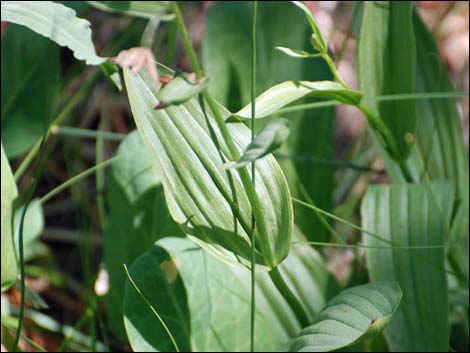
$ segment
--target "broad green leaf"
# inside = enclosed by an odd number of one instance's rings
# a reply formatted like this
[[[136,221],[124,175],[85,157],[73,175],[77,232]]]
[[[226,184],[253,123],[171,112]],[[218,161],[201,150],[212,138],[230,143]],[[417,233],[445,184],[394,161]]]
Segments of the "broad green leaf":
[[[43,133],[56,113],[60,81],[60,54],[59,47],[46,38],[24,27],[12,24],[2,37],[1,44],[2,51],[1,70],[1,135],[6,154],[11,158],[16,157],[23,153],[34,144]]]
[[[281,47],[277,46],[279,47],[275,47],[275,49],[280,51],[287,55],[288,55],[295,58],[309,58],[314,57],[318,54],[314,54],[301,50],[292,49],[285,47]]]
[[[136,284],[169,327],[181,350],[204,351],[249,351],[250,317],[250,275],[248,271],[224,264],[197,247],[187,239],[166,238],[157,242],[155,247],[140,257],[131,267],[131,273]],[[296,244],[287,258],[279,267],[289,285],[301,300],[310,319],[326,304],[327,298],[338,293],[337,284],[329,273],[319,254],[309,246]],[[257,282],[256,295],[257,311],[255,337],[256,351],[273,351],[299,331],[300,327],[292,311],[270,281],[268,274],[259,272],[256,276]],[[126,295],[124,304],[126,329],[132,348],[136,351],[150,350],[155,351],[174,350],[168,337],[162,326],[132,287],[127,283]]]
[[[189,80],[182,77],[176,77],[167,84],[162,87],[158,95],[159,103],[155,107],[155,109],[160,109],[165,108],[171,105],[179,105],[185,102],[196,95],[202,92],[206,87],[208,83],[208,79],[204,78],[197,82],[192,83]]]
[[[312,44],[315,49],[322,53],[326,53],[328,49],[326,40],[316,24],[316,22],[310,9],[300,1],[293,1],[293,3],[301,9],[304,13],[307,18],[313,32],[312,39]]]
[[[448,179],[452,182],[457,198],[455,202],[456,211],[449,240],[452,247],[463,249],[467,247],[460,247],[460,241],[468,237],[469,181],[468,170],[468,155],[463,140],[462,126],[455,99],[438,99],[436,100],[418,100],[417,105],[418,116],[415,147],[410,156],[407,165],[415,179],[437,180]],[[414,18],[414,30],[416,39],[418,64],[417,69],[417,92],[450,92],[454,90],[448,78],[447,68],[440,58],[438,49],[432,35],[415,11]],[[387,169],[389,173],[396,182],[402,182],[403,178],[396,164],[392,161],[387,161]],[[468,277],[468,261],[463,267]]]
[[[41,253],[44,249],[44,245],[39,243],[39,238],[44,229],[44,215],[41,203],[39,199],[33,199],[29,205],[25,217],[23,232],[23,239],[24,257],[25,261],[29,261],[35,256]],[[17,209],[14,216],[14,221],[16,244],[19,244],[19,227],[24,206]],[[16,251],[19,251],[17,247]]]
[[[319,81],[315,82],[305,81],[296,82],[292,81],[287,81],[272,87],[256,98],[256,114],[255,118],[263,118],[276,113],[281,108],[307,95],[314,97],[328,98],[346,104],[357,105],[363,96],[358,92],[345,89],[339,83],[332,81]],[[251,103],[233,115],[237,117],[247,119],[251,119]]]
[[[240,2],[220,1],[213,4],[208,11],[205,32],[202,43],[202,53],[203,71],[211,80],[208,88],[212,95],[231,111],[236,112],[251,101],[251,46],[253,6],[251,2]],[[331,72],[323,60],[297,60],[273,49],[277,46],[293,48],[309,48],[311,30],[302,12],[288,2],[259,2],[258,6],[257,29],[257,66],[256,93],[260,93],[279,83],[291,80],[307,80],[311,81],[331,80]],[[334,109],[329,107],[314,110],[291,112],[288,117],[292,124],[290,136],[278,152],[287,155],[298,155],[326,159],[333,159],[333,137]],[[334,179],[333,174],[334,170],[328,166],[294,162],[293,160],[284,159],[279,161],[288,181],[292,197],[305,198],[299,188],[299,180],[317,206],[327,210],[331,210]],[[311,241],[326,241],[327,231],[319,219],[305,208],[294,205],[294,210],[296,223]],[[271,119],[280,118],[274,115],[273,118],[257,119],[255,124],[257,132]],[[307,97],[298,101],[298,103],[312,102],[318,99]]]
[[[373,337],[385,327],[400,304],[402,297],[402,292],[399,285],[395,282],[376,282],[347,289],[331,300],[328,304],[314,319],[311,326],[303,329],[286,347],[286,351],[295,352],[321,352],[337,350],[357,343],[365,339]]]
[[[366,246],[425,247],[435,247],[425,249],[366,249],[367,260],[370,276],[373,281],[397,281],[402,289],[404,298],[401,306],[385,331],[391,351],[447,351],[449,342],[448,304],[444,248],[435,248],[443,245],[448,229],[453,199],[452,186],[448,183],[440,182],[431,185],[411,184],[399,184],[383,186],[371,186],[367,192],[361,208],[362,220],[362,227],[368,231],[379,234],[392,243],[388,244],[369,235],[363,234]]]
[[[109,275],[109,290],[106,297],[110,328],[117,338],[125,340],[125,333],[122,319],[123,311],[122,306],[126,276],[123,265],[130,264],[140,255],[149,249],[156,240],[166,235],[178,236],[178,229],[171,220],[165,202],[161,183],[152,168],[137,131],[133,131],[121,144],[116,152],[120,159],[113,163],[110,172],[106,196],[108,206],[107,223],[104,240],[104,262]]]
[[[12,227],[13,203],[17,196],[17,188],[6,156],[2,144],[1,147],[1,290],[2,292],[10,287],[16,281],[17,271],[17,265]]]
[[[171,215],[189,237],[208,251],[224,261],[234,264],[247,265],[251,258],[251,205],[237,171],[225,170],[223,166],[230,155],[210,110],[204,114],[198,101],[194,98],[181,105],[159,110],[152,109],[158,101],[159,85],[152,81],[145,70],[136,75],[125,69],[124,74],[131,107],[136,124],[154,168],[163,184],[166,199]],[[260,230],[260,221],[256,222],[255,234],[260,240],[267,239],[266,243],[256,242],[259,247],[256,258],[258,269],[266,270],[279,264],[288,254],[293,224],[292,206],[289,190],[284,176],[274,157],[268,156],[256,164],[256,188],[265,229]],[[239,151],[250,142],[250,131],[243,123],[226,125]],[[227,117],[229,113],[225,111],[223,115]],[[259,251],[263,245],[264,253]]]
[[[412,3],[407,1],[397,2],[376,1],[366,3],[365,6],[359,44],[359,78],[361,90],[367,98],[383,94],[415,93],[416,50],[412,24]],[[416,102],[411,100],[374,102],[370,100],[365,100],[364,104],[371,109],[375,114],[379,114],[380,118],[385,124],[393,140],[385,140],[386,145],[382,146],[395,160],[402,161],[408,157],[412,148],[416,126]],[[381,136],[385,134],[379,127],[372,126]]]
[[[171,11],[170,1],[87,1],[87,3],[101,10],[113,13],[123,14],[150,19],[151,18],[157,16],[164,20],[170,20],[174,17]]]
[[[82,19],[75,16],[75,11],[61,4],[50,1],[1,1],[1,9],[2,21],[6,21],[23,25],[63,46],[67,47],[73,51],[75,57],[79,60],[83,60],[90,65],[98,65],[104,62],[106,59],[97,56],[92,42],[90,24],[87,20]]]
[[[238,168],[243,167],[271,153],[281,146],[287,138],[289,134],[291,125],[290,121],[283,119],[278,119],[268,124],[258,133],[254,139],[246,148],[238,161],[226,163],[225,168]]]

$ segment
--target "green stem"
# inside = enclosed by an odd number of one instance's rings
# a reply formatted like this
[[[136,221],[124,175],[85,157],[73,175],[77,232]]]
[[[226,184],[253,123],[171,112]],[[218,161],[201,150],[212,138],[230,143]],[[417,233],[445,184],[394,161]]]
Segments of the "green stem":
[[[341,218],[322,209],[310,204],[300,200],[292,197],[292,201],[298,204],[311,209],[316,212],[318,212],[327,216],[335,220],[363,233],[367,234],[376,239],[386,243],[389,244],[393,243],[389,240],[380,235],[373,232],[368,231],[360,227]]]
[[[21,216],[19,228],[19,241],[18,248],[19,256],[20,278],[21,287],[20,288],[20,303],[18,321],[18,325],[12,351],[17,351],[19,341],[20,337],[24,318],[26,286],[25,279],[24,250],[24,225],[26,213],[38,184],[44,162],[46,137],[43,135],[39,149],[40,152],[38,166],[35,171],[32,183],[28,191],[24,207]]]
[[[181,34],[183,43],[190,62],[198,80],[202,78],[202,71],[199,65],[196,53],[191,43],[191,39],[190,38],[182,15],[178,4],[175,0],[171,2],[173,12],[174,12],[175,16],[175,20],[178,24],[178,28]]]
[[[283,296],[293,311],[300,324],[302,328],[307,327],[309,324],[308,316],[306,314],[301,304],[292,292],[284,280],[278,268],[276,267],[269,272],[270,277],[272,281],[278,290]]]
[[[322,57],[326,62],[334,76],[334,77],[338,83],[340,83],[344,88],[348,90],[350,89],[349,87],[342,78],[339,73],[333,61],[330,56],[326,53],[321,55],[323,56]]]
[[[50,126],[59,125],[81,101],[88,92],[92,84],[99,75],[99,71],[95,68],[95,72],[87,78],[80,88],[62,109]],[[39,151],[41,143],[43,137],[41,137],[32,148],[28,153],[14,174],[15,182],[19,180],[27,169],[32,161],[36,156]],[[51,128],[49,128],[45,134],[45,141],[47,141],[50,136],[51,132]]]
[[[252,44],[252,71],[251,94],[251,142],[253,142],[255,135],[255,124],[256,102],[256,30],[257,8],[257,1],[254,1],[253,6]],[[254,352],[255,340],[254,338],[255,334],[255,287],[256,280],[255,261],[256,254],[255,219],[254,213],[252,209],[252,221],[251,228],[252,232],[251,245],[252,250],[251,257],[251,315],[250,325],[251,339],[250,344],[251,352]],[[252,184],[255,189],[255,160],[251,164]]]
[[[82,138],[103,139],[113,141],[120,141],[124,140],[127,134],[116,133],[107,131],[99,131],[70,127],[63,127],[55,125],[51,128],[51,132],[58,135],[74,137]]]
[[[106,167],[115,161],[123,157],[125,155],[118,155],[92,167],[84,171],[69,179],[55,188],[45,195],[40,199],[41,204],[43,204],[61,192],[77,182],[92,174],[96,171]]]

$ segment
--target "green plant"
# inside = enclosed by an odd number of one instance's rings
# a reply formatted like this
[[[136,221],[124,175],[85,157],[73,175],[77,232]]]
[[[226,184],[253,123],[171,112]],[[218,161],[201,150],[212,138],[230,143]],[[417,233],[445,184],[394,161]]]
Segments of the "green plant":
[[[328,42],[305,3],[217,3],[210,8],[200,62],[178,2],[87,1],[102,18],[140,18],[109,51],[117,56],[107,59],[96,55],[89,23],[65,5],[52,2],[2,1],[2,19],[28,28],[9,28],[2,43],[2,294],[18,284],[21,299],[17,313],[2,301],[2,345],[14,352],[22,340],[43,351],[23,331],[37,326],[64,336],[56,350],[111,350],[129,343],[134,351],[331,351],[343,349],[375,351],[445,351],[463,343],[452,336],[462,332],[468,338],[468,161],[454,98],[468,96],[468,92],[453,92],[433,39],[411,2],[367,2],[356,9],[358,25],[357,69],[360,89],[352,89],[342,77]],[[83,284],[80,295],[86,307],[72,332],[51,328],[40,312],[48,305],[26,286],[26,277],[38,272],[52,282],[55,275],[48,262],[54,252],[38,239],[44,228],[45,205],[69,188],[77,211]],[[122,78],[136,130],[125,135],[108,131],[121,92],[107,93],[106,88],[95,98],[88,94],[98,76],[97,71],[87,77],[73,96],[67,96],[61,86],[59,49],[51,41],[72,50],[74,57],[100,69],[120,91],[122,87],[117,65],[122,67]],[[66,135],[65,147],[71,151],[80,149],[75,138],[95,139],[94,164],[35,199],[52,157],[51,139]],[[360,163],[333,161],[333,118],[335,105],[347,105],[364,114],[369,130],[352,143],[351,153]],[[60,125],[86,97],[95,104],[100,117],[96,130]],[[391,184],[370,186],[357,196],[351,186],[358,179],[368,183],[377,170],[371,165],[377,152],[384,161]],[[355,263],[342,265],[354,273],[344,282],[330,274],[331,259],[352,248]],[[173,67],[178,38],[188,73],[155,61],[155,57]],[[104,233],[103,264],[93,243],[93,227]],[[77,183],[96,173],[96,190],[90,196]],[[97,287],[103,267],[108,277],[104,307]],[[119,52],[132,34],[137,32],[138,47]],[[348,189],[338,201],[334,210],[335,190]],[[67,168],[74,168],[72,153],[63,159]],[[278,29],[279,20],[291,25],[289,33]],[[11,56],[24,53],[15,43],[26,46],[25,56],[16,61]],[[52,60],[34,59],[31,53],[50,56]],[[45,37],[35,43],[31,30]],[[361,226],[353,221],[360,207]],[[27,97],[37,93],[38,100],[29,104]],[[57,286],[67,279],[58,271]],[[56,113],[58,95],[64,102]],[[3,88],[12,81],[12,90]],[[113,140],[119,147],[108,147]],[[28,152],[20,161],[14,159]]]

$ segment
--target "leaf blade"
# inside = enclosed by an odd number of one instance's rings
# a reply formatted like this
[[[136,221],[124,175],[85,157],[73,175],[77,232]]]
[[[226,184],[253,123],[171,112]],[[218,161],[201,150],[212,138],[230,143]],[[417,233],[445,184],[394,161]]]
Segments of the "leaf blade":
[[[312,325],[302,330],[286,347],[286,351],[320,352],[337,350],[359,342],[364,339],[375,336],[389,321],[400,303],[402,295],[400,288],[396,282],[378,282],[350,288],[343,291],[329,302],[327,306],[313,319]]]
[[[97,56],[91,38],[91,34],[90,23],[86,20],[76,17],[74,10],[63,5],[48,1],[2,1],[1,5],[2,19],[6,21],[16,23],[25,26],[42,35],[49,38],[62,46],[66,46],[73,51],[75,57],[79,60],[83,60],[90,65],[98,65],[103,63],[106,59]]]
[[[442,351],[448,348],[449,331],[446,276],[444,266],[444,248],[436,248],[411,251],[405,251],[389,249],[381,250],[366,249],[367,261],[371,279],[375,281],[398,281],[406,299],[385,331],[386,336],[392,350],[419,350]],[[396,246],[442,246],[446,229],[450,219],[453,192],[450,184],[442,182],[431,185],[409,184],[398,184],[387,186],[373,186],[368,189],[361,208],[363,228],[380,234]],[[384,245],[381,241],[364,234],[366,246]],[[432,297],[425,293],[433,293]],[[441,205],[447,205],[441,210]]]
[[[1,148],[1,290],[2,292],[9,288],[16,280],[18,268],[15,254],[15,250],[12,226],[13,202],[17,196],[17,189],[2,143]]]

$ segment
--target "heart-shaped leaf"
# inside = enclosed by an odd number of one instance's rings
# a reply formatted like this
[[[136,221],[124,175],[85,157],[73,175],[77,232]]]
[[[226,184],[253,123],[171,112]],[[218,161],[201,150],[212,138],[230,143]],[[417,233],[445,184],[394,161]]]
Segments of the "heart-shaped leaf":
[[[129,271],[138,287],[169,328],[180,350],[191,351],[249,351],[250,313],[250,273],[242,269],[222,263],[199,248],[187,239],[166,238],[158,241],[153,248],[138,258]],[[338,293],[338,286],[329,272],[319,253],[307,245],[295,244],[287,258],[279,267],[289,286],[301,300],[305,310],[310,319],[326,304],[328,298]],[[280,345],[295,335],[300,330],[300,326],[290,308],[274,286],[267,273],[257,273],[255,351],[273,351],[278,349]],[[124,306],[125,324],[131,346],[136,351],[173,351],[174,347],[167,332],[154,314],[131,285],[127,282]],[[300,234],[296,234],[298,240],[305,240]]]
[[[285,347],[288,352],[323,352],[336,350],[357,343],[361,340],[375,336],[390,320],[393,314],[400,304],[402,293],[399,285],[395,282],[377,282],[347,289],[331,300],[328,304],[313,320],[312,325],[304,329]]]

